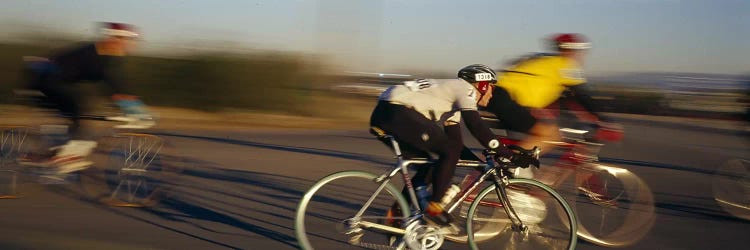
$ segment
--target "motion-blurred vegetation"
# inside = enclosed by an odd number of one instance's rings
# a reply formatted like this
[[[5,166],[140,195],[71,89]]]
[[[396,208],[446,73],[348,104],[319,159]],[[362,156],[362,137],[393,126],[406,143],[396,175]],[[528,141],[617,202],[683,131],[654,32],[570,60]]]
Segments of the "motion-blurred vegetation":
[[[276,113],[334,118],[366,120],[375,102],[372,96],[366,97],[330,91],[333,84],[368,82],[359,77],[344,76],[329,69],[323,56],[293,52],[250,50],[242,52],[212,51],[201,50],[184,53],[174,56],[137,55],[127,57],[121,73],[131,92],[142,97],[148,105],[178,107],[210,111],[242,111]],[[733,118],[735,114],[672,109],[665,105],[669,100],[664,92],[653,89],[641,89],[608,84],[594,89],[602,110],[608,112],[676,116],[696,116],[716,118]],[[53,36],[42,39],[35,38],[13,43],[9,42],[0,43],[0,104],[12,101],[12,89],[23,87],[21,58],[28,55],[47,56],[57,49],[74,44],[73,40]],[[93,84],[83,84],[82,91],[103,93]],[[375,76],[375,81],[383,80]],[[430,77],[438,76],[423,74]]]
[[[330,84],[335,82],[327,72],[325,63],[318,56],[291,52],[265,51],[252,51],[243,53],[231,52],[204,52],[183,53],[179,56],[161,57],[147,55],[127,56],[124,66],[120,69],[130,92],[140,96],[149,105],[179,107],[211,111],[234,110],[316,116],[334,117],[342,115],[328,111],[335,107],[339,101],[347,103],[356,102],[354,97],[340,96],[329,91]],[[62,46],[53,46],[49,43],[39,44],[25,43],[0,43],[0,103],[12,102],[12,89],[23,87],[22,65],[21,58],[26,55],[47,56]],[[96,92],[99,85],[83,84],[82,91]],[[67,42],[66,47],[75,43]]]

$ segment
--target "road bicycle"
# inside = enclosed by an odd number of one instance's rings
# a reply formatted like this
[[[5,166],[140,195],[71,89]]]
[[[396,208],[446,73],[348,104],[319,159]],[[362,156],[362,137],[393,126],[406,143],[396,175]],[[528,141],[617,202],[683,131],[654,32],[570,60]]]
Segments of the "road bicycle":
[[[93,166],[85,170],[68,174],[59,174],[44,168],[23,165],[18,163],[18,159],[32,155],[44,154],[50,148],[64,141],[67,130],[67,125],[57,125],[64,116],[50,114],[49,110],[40,107],[51,107],[44,102],[44,96],[40,92],[31,90],[16,90],[13,105],[5,105],[0,115],[4,117],[0,126],[0,172],[5,178],[2,184],[5,190],[0,198],[18,198],[24,195],[22,188],[24,184],[37,182],[46,184],[79,182],[82,190],[90,197],[112,206],[139,207],[155,205],[168,191],[170,181],[174,181],[181,169],[181,158],[176,153],[172,144],[160,136],[144,131],[149,127],[138,121],[110,113],[102,115],[82,115],[81,120],[106,121],[110,125],[106,132],[97,133],[96,138],[98,145],[90,157],[95,162]]]
[[[494,162],[494,152],[485,151],[486,162],[461,160],[456,166],[481,171],[481,175],[456,196],[460,197],[448,206],[448,213],[457,214],[456,221],[464,227],[457,232],[426,223],[422,219],[422,210],[409,176],[409,166],[425,167],[433,162],[428,159],[407,159],[403,156],[398,143],[392,136],[384,134],[380,129],[372,130],[379,138],[390,142],[396,157],[396,165],[381,175],[360,171],[346,171],[334,173],[319,180],[304,194],[296,210],[295,231],[299,246],[303,249],[335,249],[344,244],[373,249],[439,249],[446,240],[469,244],[472,249],[497,247],[519,249],[574,249],[577,242],[577,219],[572,209],[560,194],[536,180],[513,178],[513,165]],[[387,211],[395,202],[402,213],[399,217],[386,216]],[[401,182],[407,187],[408,197],[395,187],[396,182]],[[517,148],[523,154],[532,155],[539,152]],[[480,189],[483,183],[492,184]],[[482,190],[471,198],[475,190]]]
[[[656,217],[653,194],[646,182],[629,170],[612,164],[600,162],[598,154],[604,145],[599,138],[611,136],[600,133],[594,126],[586,129],[560,128],[562,141],[545,142],[556,149],[550,155],[555,156],[543,162],[543,167],[532,170],[534,178],[552,187],[565,197],[578,216],[578,237],[594,244],[607,247],[622,247],[634,244],[647,235],[652,227]],[[490,114],[483,113],[483,119],[496,128],[502,128],[502,123]],[[519,140],[510,139],[506,135],[501,141],[507,145],[517,144]]]

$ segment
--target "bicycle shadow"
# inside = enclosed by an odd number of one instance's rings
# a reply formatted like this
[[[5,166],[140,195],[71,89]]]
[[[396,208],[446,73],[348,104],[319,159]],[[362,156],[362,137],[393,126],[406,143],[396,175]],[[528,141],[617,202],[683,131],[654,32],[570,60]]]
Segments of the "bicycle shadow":
[[[269,173],[231,169],[226,166],[193,158],[182,157],[185,164],[177,179],[171,179],[158,184],[168,186],[169,194],[161,199],[156,206],[139,209],[127,209],[107,206],[99,202],[100,197],[92,197],[77,187],[63,188],[49,188],[49,191],[64,195],[91,203],[110,212],[218,246],[232,249],[261,248],[288,248],[298,248],[294,231],[294,218],[299,199],[313,183],[311,180]],[[300,153],[367,162],[376,165],[392,165],[392,160],[374,155],[334,150],[291,146],[229,139],[165,133],[160,135],[193,139],[288,152]],[[341,202],[337,197],[332,197],[327,203]],[[311,215],[324,219],[333,219],[320,215]],[[272,240],[260,240],[259,237]],[[248,242],[255,244],[248,246]]]
[[[230,242],[234,239],[248,238],[252,241],[257,241],[254,236],[258,235],[293,248],[298,248],[293,227],[296,204],[306,188],[312,182],[302,179],[258,172],[224,169],[201,162],[201,168],[187,169],[181,173],[181,179],[176,183],[171,183],[174,187],[169,196],[161,201],[159,206],[149,208],[144,211],[162,219],[191,227],[187,229],[197,238],[206,239],[222,238],[220,234],[232,237],[223,237]],[[237,249],[254,247],[239,247],[230,243],[220,243],[215,244]]]
[[[224,138],[168,133],[163,133],[163,135],[223,143],[284,151],[296,153],[302,153],[347,159],[360,161],[388,166],[392,164],[392,160],[385,160],[370,155],[333,150],[290,146]],[[680,202],[668,201],[662,198],[666,196],[680,196],[675,194],[668,195],[664,193],[654,192],[657,197],[655,204],[658,214],[689,214],[693,216],[699,216],[708,219],[747,222],[727,213],[718,206],[712,197],[708,198],[704,198],[699,201],[688,201],[687,196],[682,198]],[[606,157],[601,157],[599,160],[604,163],[623,164],[627,166],[633,166],[673,170],[712,176],[723,176],[732,177],[724,173],[720,173],[713,169],[709,169],[662,163],[641,161]],[[366,140],[373,140],[373,136],[361,135],[358,134],[354,135],[345,134],[333,136],[355,139]],[[552,153],[544,156],[545,159],[559,159],[561,155]],[[481,148],[468,148],[475,152],[481,151]],[[457,169],[457,173],[465,172],[465,169]]]
[[[368,154],[356,153],[344,151],[336,150],[284,145],[258,142],[247,140],[239,140],[235,139],[204,136],[159,132],[161,133],[153,133],[156,135],[199,140],[234,145],[245,146],[264,149],[283,151],[293,153],[299,153],[322,156],[361,161],[380,165],[389,166],[393,165],[394,161],[389,158],[380,157]]]
[[[71,185],[48,187],[47,191],[66,196],[96,205],[100,209],[188,237],[209,243],[221,248],[237,249],[280,248],[299,248],[294,235],[294,215],[297,203],[312,181],[298,178],[258,172],[226,169],[214,164],[193,159],[188,159],[193,165],[180,173],[180,178],[159,184],[169,186],[169,194],[162,198],[157,205],[138,209],[113,207],[100,203],[98,197],[87,196],[77,185]]]
[[[241,246],[233,243],[250,240],[261,245],[265,243],[255,240],[257,235],[276,242],[274,248],[278,248],[278,243],[294,248],[298,248],[294,226],[296,209],[300,199],[314,182],[305,179],[269,173],[243,170],[227,169],[207,161],[191,160],[196,166],[182,171],[180,180],[168,184],[173,186],[170,196],[160,202],[159,206],[148,208],[143,211],[177,225],[181,228],[188,227],[180,232],[198,239],[210,241],[215,244],[234,249],[249,248],[272,248],[255,245],[251,247]],[[322,202],[341,204],[341,200],[336,197],[330,197]],[[319,214],[309,215],[326,220],[336,220]],[[222,237],[228,241],[214,241]],[[357,190],[356,186],[348,190]]]

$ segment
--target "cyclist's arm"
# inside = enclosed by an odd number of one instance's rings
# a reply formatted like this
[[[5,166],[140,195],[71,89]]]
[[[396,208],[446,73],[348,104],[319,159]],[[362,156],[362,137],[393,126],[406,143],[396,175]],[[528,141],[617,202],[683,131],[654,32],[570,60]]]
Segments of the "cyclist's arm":
[[[455,85],[454,93],[457,93],[454,105],[456,109],[460,111],[460,117],[465,121],[467,128],[471,133],[482,145],[482,146],[491,149],[499,148],[500,144],[495,137],[488,126],[483,122],[477,109],[477,92],[475,88],[467,83]]]
[[[469,148],[464,145],[462,138],[462,132],[461,128],[460,123],[447,123],[444,128],[444,132],[452,143],[451,144],[454,148],[451,150],[461,151],[460,158],[458,158],[462,160],[477,161],[481,161],[481,159],[474,154]]]
[[[118,58],[112,58],[108,69],[104,69],[103,76],[103,81],[109,88],[112,99],[116,101],[119,100],[130,100],[137,99],[137,97],[133,95],[128,94],[127,90],[125,89],[125,85],[119,68],[123,62]]]
[[[592,96],[591,98],[590,92],[586,86],[586,84],[578,84],[578,85],[567,87],[570,93],[570,97],[574,100],[586,111],[597,118],[598,120],[605,121],[608,119],[599,113],[600,111],[597,106],[594,102]]]
[[[119,71],[122,61],[118,58],[114,58],[110,65],[110,68],[106,69],[103,81],[110,87],[111,98],[120,109],[124,111],[125,114],[130,115],[149,115],[144,104],[138,96],[130,94],[126,89],[123,80]]]
[[[482,120],[478,111],[476,110],[462,110],[461,114],[466,124],[467,128],[474,137],[485,147],[491,149],[495,149],[500,147],[500,143],[487,125]]]

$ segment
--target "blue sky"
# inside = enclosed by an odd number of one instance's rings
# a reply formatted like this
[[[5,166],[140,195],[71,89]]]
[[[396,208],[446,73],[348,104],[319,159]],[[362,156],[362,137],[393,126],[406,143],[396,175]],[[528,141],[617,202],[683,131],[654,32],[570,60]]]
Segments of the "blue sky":
[[[109,20],[137,24],[143,32],[143,51],[160,50],[174,45],[225,44],[253,48],[287,50],[327,54],[327,58],[351,70],[375,70],[405,73],[415,70],[451,71],[471,63],[497,64],[525,53],[543,50],[542,38],[556,32],[576,32],[586,34],[594,43],[584,67],[591,73],[630,71],[667,71],[742,74],[750,72],[750,3],[746,0],[460,0],[449,1],[429,0],[288,0],[215,0],[151,1],[147,0],[109,1],[84,0],[74,1],[9,0],[0,2],[0,32],[7,34],[27,25],[89,37],[93,32],[93,22]]]

